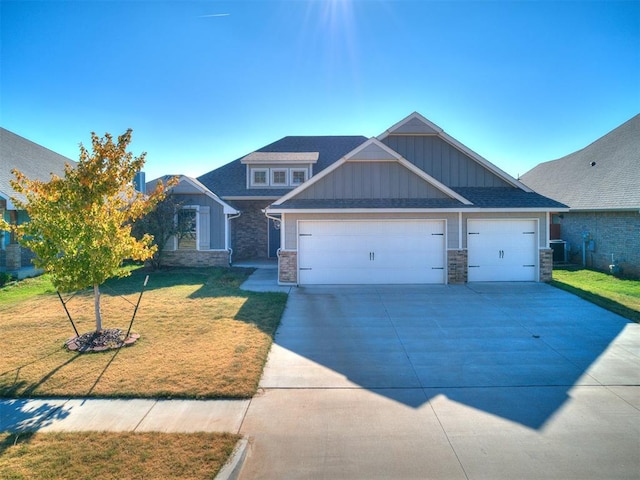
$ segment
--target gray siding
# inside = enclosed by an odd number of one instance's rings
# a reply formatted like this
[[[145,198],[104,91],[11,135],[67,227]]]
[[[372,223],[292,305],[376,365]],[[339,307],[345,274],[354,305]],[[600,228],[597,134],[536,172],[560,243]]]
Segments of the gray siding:
[[[192,194],[176,192],[178,185],[173,191],[178,201],[183,205],[198,205],[204,207],[209,207],[209,240],[208,245],[200,244],[200,249],[220,250],[225,248],[225,216],[222,205],[208,196],[202,194],[190,193]],[[205,211],[201,214],[205,216]]]
[[[391,135],[382,140],[385,144],[400,154],[406,159],[449,187],[510,187],[510,185],[492,172],[453,146],[436,136],[403,136]]]
[[[350,199],[389,198],[449,198],[448,196],[396,162],[347,162],[296,196],[297,199]]]

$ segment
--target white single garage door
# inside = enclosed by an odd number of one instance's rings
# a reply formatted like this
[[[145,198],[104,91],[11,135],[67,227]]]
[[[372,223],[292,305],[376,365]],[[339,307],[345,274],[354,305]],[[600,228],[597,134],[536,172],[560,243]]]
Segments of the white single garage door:
[[[445,283],[445,221],[335,221],[298,221],[298,246],[299,284],[412,284]]]
[[[467,225],[468,273],[468,281],[536,281],[538,268],[537,225],[537,220],[483,220],[469,219]]]

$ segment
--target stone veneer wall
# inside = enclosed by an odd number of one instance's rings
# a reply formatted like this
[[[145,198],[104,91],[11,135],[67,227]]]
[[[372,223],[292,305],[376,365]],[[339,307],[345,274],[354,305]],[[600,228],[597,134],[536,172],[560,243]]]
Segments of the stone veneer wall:
[[[268,258],[268,219],[262,211],[274,200],[256,200],[254,201],[238,201],[228,202],[242,214],[238,217],[230,220],[231,234],[231,246],[233,250],[233,260]]]
[[[448,284],[463,284],[467,282],[467,250],[447,250],[448,266]]]
[[[539,278],[540,282],[549,282],[552,280],[553,260],[553,250],[549,249],[539,249],[539,261],[540,269]]]
[[[297,251],[283,251],[281,250],[279,254],[279,283],[297,284]]]
[[[19,244],[13,243],[6,246],[5,255],[5,261],[7,270],[11,271],[20,269],[22,265],[22,250]]]
[[[229,267],[229,251],[209,251],[187,250],[176,250],[174,251],[163,251],[161,255],[161,265],[166,266],[195,267],[210,267],[214,266]]]

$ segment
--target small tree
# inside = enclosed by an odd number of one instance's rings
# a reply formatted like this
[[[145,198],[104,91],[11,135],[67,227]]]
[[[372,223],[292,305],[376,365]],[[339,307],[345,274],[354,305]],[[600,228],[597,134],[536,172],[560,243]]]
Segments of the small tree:
[[[133,228],[133,232],[136,238],[142,239],[145,234],[150,234],[153,238],[153,244],[157,247],[149,261],[154,269],[160,268],[162,261],[161,254],[168,242],[173,237],[180,237],[187,231],[191,224],[186,221],[185,216],[180,216],[179,212],[182,206],[182,202],[178,201],[176,196],[168,194],[152,210],[134,223]],[[166,185],[168,189],[179,179],[175,178]]]
[[[131,140],[132,129],[128,129],[115,143],[108,132],[102,139],[92,132],[92,153],[80,143],[80,160],[76,167],[66,166],[64,178],[52,175],[50,182],[31,180],[17,170],[12,171],[16,178],[11,182],[15,191],[26,195],[26,202],[14,201],[18,207],[27,211],[30,221],[14,227],[20,242],[35,253],[34,264],[51,274],[53,284],[60,291],[67,292],[93,287],[96,331],[102,330],[99,287],[107,278],[129,275],[121,266],[125,259],[145,260],[151,257],[157,247],[151,245],[152,237],[144,234],[139,240],[131,235],[131,223],[152,209],[165,196],[162,184],[150,195],[143,195],[135,191],[133,184],[134,176],[144,166],[145,152],[135,158],[126,150]]]

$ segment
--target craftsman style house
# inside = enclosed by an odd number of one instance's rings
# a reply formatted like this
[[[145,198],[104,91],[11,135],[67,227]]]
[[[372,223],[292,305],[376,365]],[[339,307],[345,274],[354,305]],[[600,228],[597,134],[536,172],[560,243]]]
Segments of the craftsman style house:
[[[215,198],[224,212],[214,218],[210,213],[207,221],[196,208],[194,225],[208,225],[208,233],[195,227],[195,233],[213,239],[215,229],[228,243],[215,245],[218,252],[208,264],[221,264],[243,259],[272,257],[278,259],[279,281],[284,284],[459,283],[470,281],[547,281],[551,279],[552,253],[549,247],[550,213],[567,211],[563,204],[538,194],[465,146],[418,113],[414,113],[373,139],[358,136],[286,137],[208,173],[194,181],[190,206],[201,205],[199,198]],[[199,251],[214,250],[214,245],[199,238],[192,247]],[[173,264],[181,264],[179,252],[173,254]],[[174,244],[174,253],[181,249]]]

